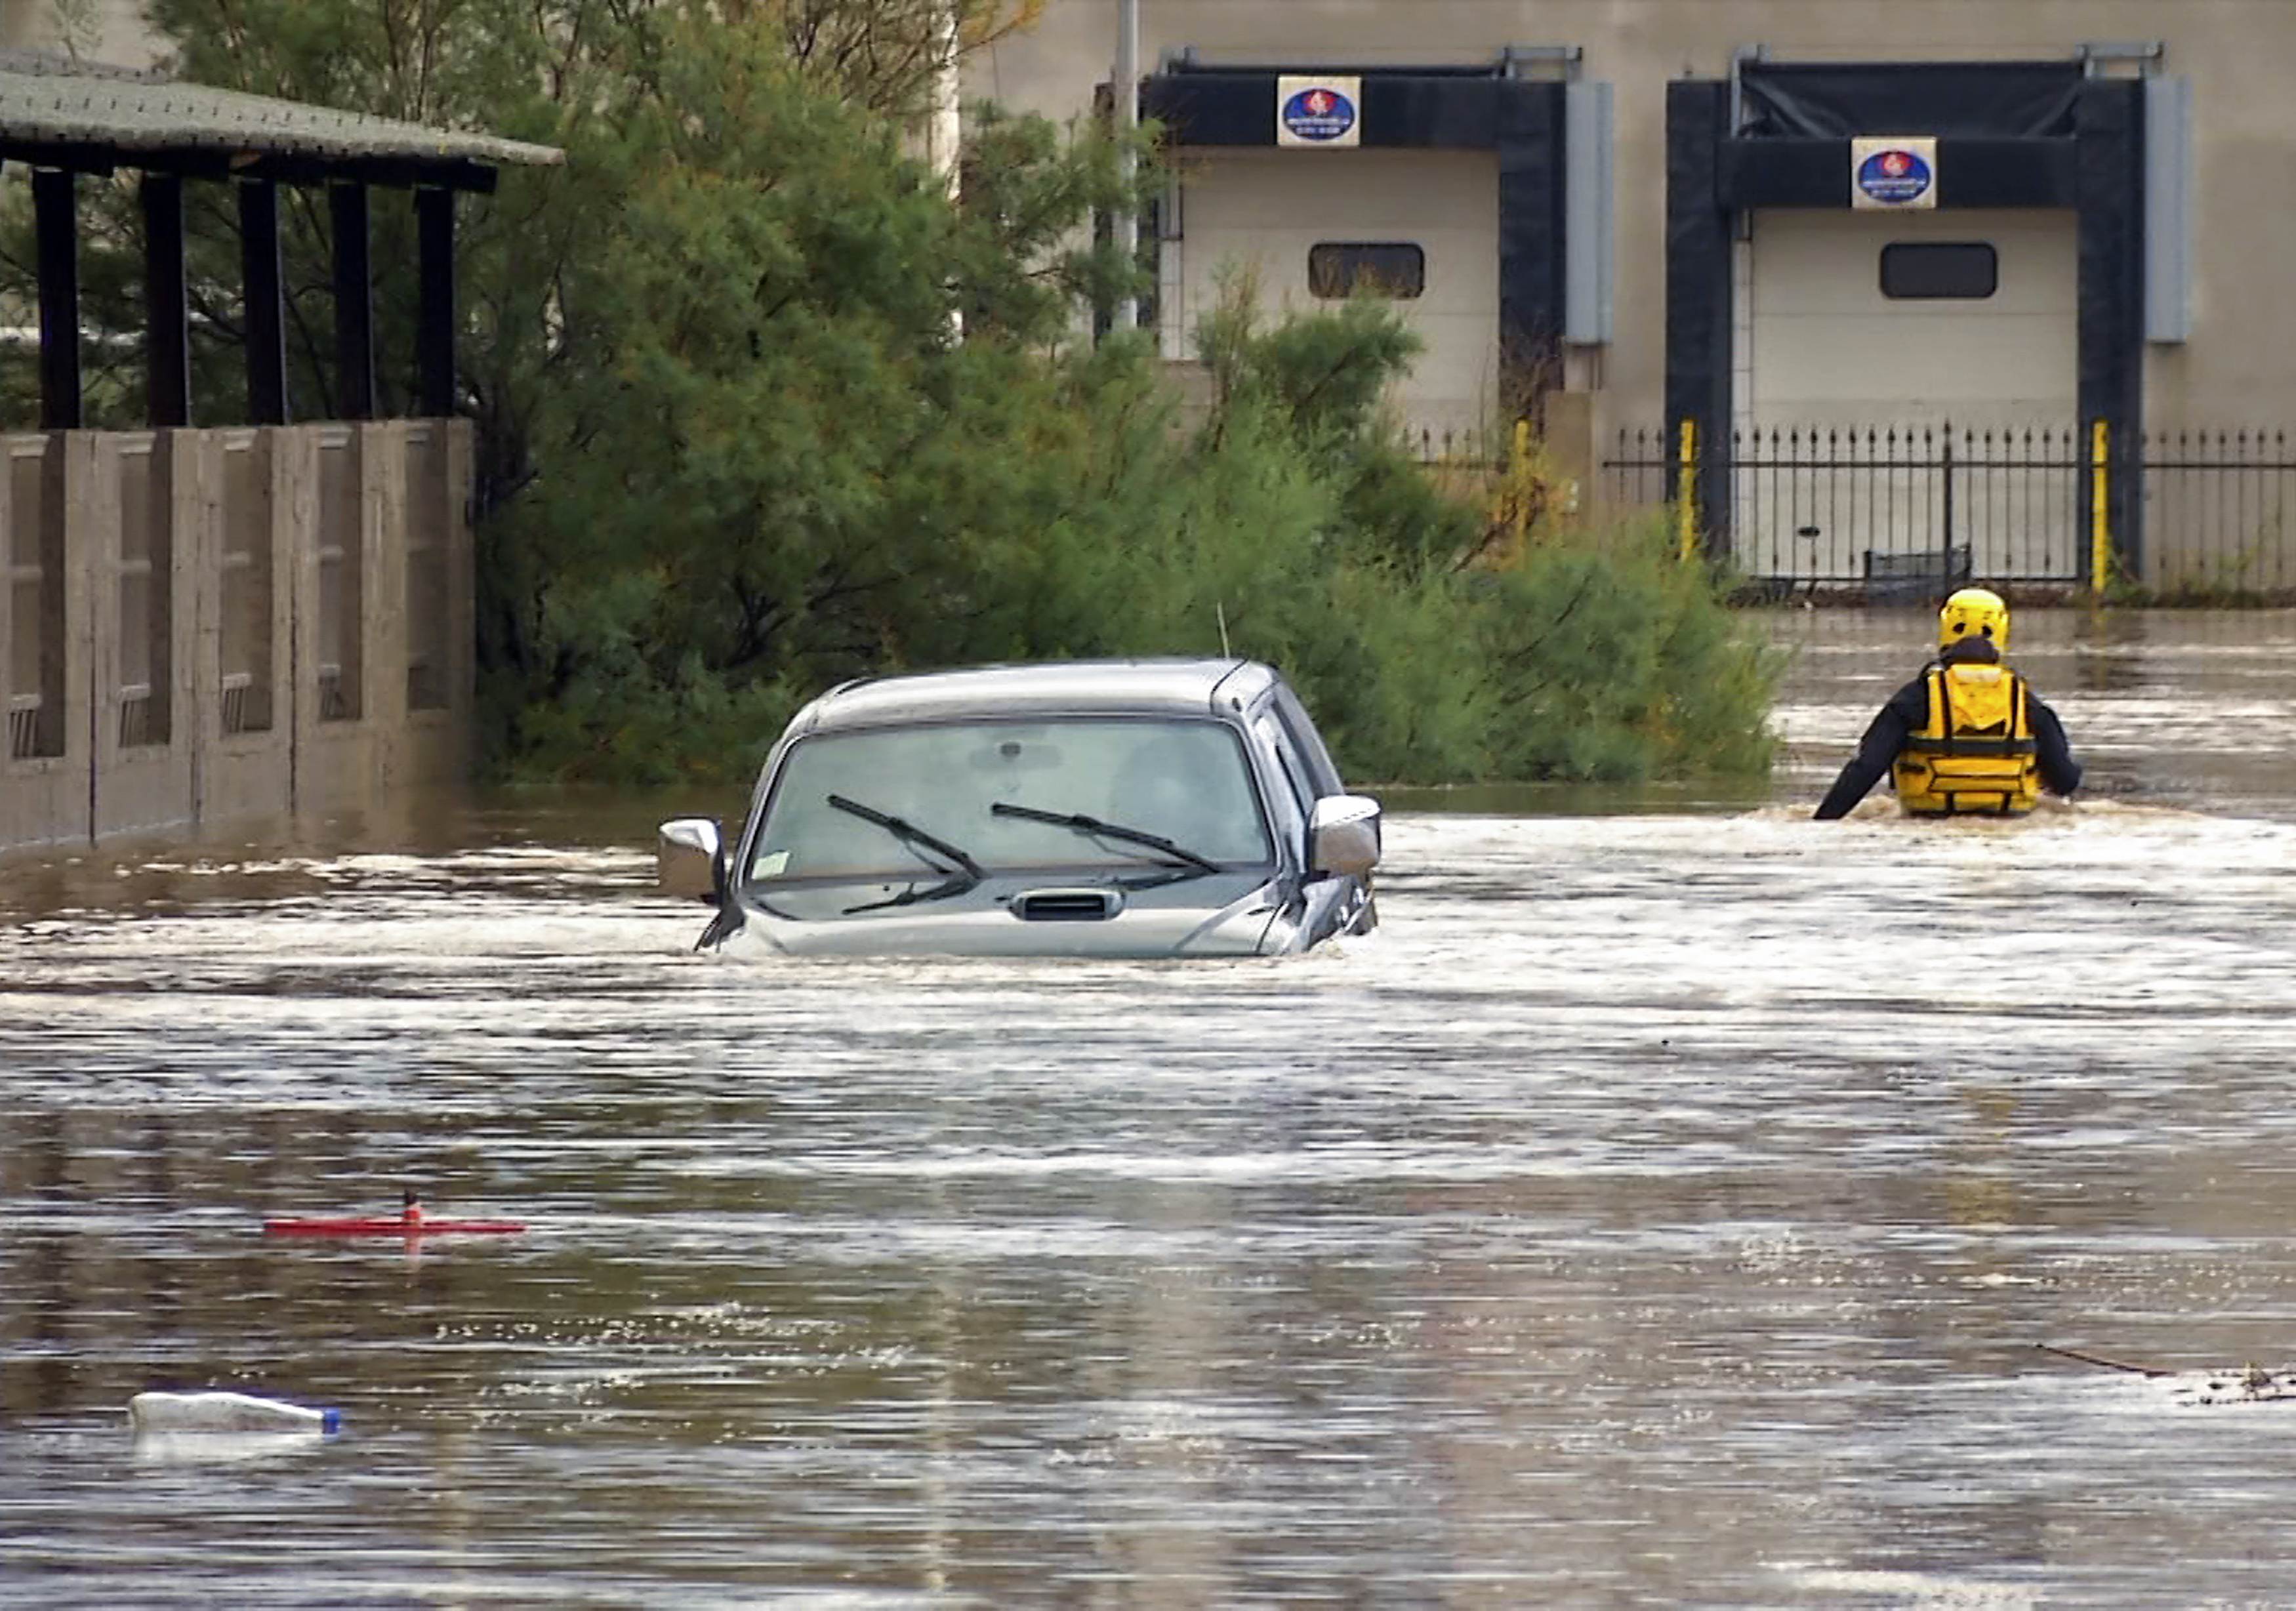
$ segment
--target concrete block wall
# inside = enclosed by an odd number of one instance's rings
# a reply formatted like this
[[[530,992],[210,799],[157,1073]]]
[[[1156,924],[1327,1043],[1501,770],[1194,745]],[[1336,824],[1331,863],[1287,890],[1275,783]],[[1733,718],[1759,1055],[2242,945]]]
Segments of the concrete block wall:
[[[466,775],[472,751],[474,599],[469,507],[472,429],[465,421],[397,421],[367,424],[141,433],[73,432],[0,437],[0,548],[9,585],[0,588],[0,674],[11,709],[10,741],[0,754],[0,856],[237,821],[368,807]]]

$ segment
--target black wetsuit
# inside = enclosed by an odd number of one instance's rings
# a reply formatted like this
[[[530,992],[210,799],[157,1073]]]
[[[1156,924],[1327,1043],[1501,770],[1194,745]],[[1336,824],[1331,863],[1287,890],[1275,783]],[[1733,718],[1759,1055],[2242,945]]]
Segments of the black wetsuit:
[[[1910,734],[1927,724],[1929,717],[1928,668],[1896,691],[1867,728],[1857,754],[1843,768],[1813,815],[1819,820],[1837,819],[1848,814],[1889,772]],[[2071,754],[2060,719],[2027,683],[2026,705],[2041,786],[2051,793],[2070,797],[2081,781],[2082,769]],[[1967,640],[1940,659],[1944,664],[1964,659],[1997,662],[1998,654],[1980,640]]]

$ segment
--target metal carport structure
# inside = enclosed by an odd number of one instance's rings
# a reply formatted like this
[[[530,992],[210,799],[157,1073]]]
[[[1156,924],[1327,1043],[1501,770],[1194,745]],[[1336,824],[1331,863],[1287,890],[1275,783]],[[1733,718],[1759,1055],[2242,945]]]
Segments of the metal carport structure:
[[[78,177],[136,171],[145,241],[146,423],[154,428],[189,426],[191,405],[183,188],[185,181],[226,183],[235,187],[246,315],[247,424],[287,424],[284,307],[277,193],[281,184],[325,186],[334,241],[332,272],[339,385],[333,416],[349,421],[374,418],[376,407],[368,196],[373,187],[411,189],[418,224],[417,413],[436,418],[455,413],[455,201],[457,192],[491,192],[501,166],[554,166],[564,159],[557,148],[317,106],[32,53],[0,52],[0,160],[30,168],[37,241],[42,429],[81,427]]]

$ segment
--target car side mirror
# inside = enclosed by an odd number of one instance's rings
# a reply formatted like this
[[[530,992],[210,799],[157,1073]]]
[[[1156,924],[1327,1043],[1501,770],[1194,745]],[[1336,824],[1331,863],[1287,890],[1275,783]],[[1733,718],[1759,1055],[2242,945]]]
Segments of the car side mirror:
[[[1310,867],[1315,873],[1361,876],[1369,872],[1380,861],[1382,808],[1376,800],[1362,796],[1339,795],[1316,799],[1312,811],[1309,833]]]
[[[657,884],[663,893],[676,896],[693,897],[722,905],[727,880],[726,854],[719,824],[713,819],[690,818],[671,820],[660,825],[657,850]]]

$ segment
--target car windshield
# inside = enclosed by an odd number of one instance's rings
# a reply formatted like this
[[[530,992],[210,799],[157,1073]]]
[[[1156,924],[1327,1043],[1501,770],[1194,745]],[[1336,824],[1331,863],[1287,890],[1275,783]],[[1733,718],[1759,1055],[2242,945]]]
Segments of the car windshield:
[[[1239,733],[1214,720],[1138,717],[933,724],[816,735],[800,740],[785,756],[746,871],[749,879],[964,878],[980,871],[1203,869],[1204,864],[1259,866],[1272,861],[1270,842]]]

